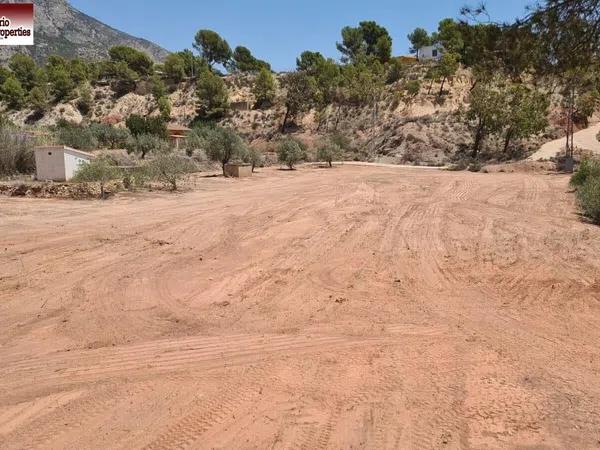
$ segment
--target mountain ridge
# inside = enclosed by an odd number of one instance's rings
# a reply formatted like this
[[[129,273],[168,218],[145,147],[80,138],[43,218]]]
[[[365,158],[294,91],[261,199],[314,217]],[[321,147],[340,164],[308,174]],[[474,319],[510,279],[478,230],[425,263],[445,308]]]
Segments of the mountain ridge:
[[[35,45],[30,47],[18,47],[12,46],[0,47],[0,61],[5,62],[15,53],[25,53],[30,55],[38,62],[44,62],[49,56],[54,54],[69,58],[77,57],[93,60],[102,59],[108,55],[108,49],[116,45],[126,45],[145,52],[156,61],[161,61],[168,55],[168,51],[146,39],[135,37],[108,25],[80,11],[74,7],[66,0],[33,0],[34,6],[34,33]],[[10,0],[3,3],[29,3],[31,0]]]

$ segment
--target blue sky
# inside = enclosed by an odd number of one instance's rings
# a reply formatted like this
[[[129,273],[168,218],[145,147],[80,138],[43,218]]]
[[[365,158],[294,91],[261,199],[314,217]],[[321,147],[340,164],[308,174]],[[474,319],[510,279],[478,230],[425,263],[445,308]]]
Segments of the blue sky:
[[[407,53],[408,45],[406,35],[416,27],[421,26],[431,31],[436,29],[438,21],[446,17],[459,18],[459,9],[466,4],[479,3],[479,0],[430,0],[426,1],[390,0],[304,0],[293,2],[266,0],[231,0],[211,1],[179,0],[162,1],[146,0],[71,0],[72,6],[114,27],[134,35],[148,39],[172,51],[190,47],[197,29],[205,28],[212,29],[220,33],[233,48],[237,45],[247,46],[258,57],[269,61],[275,70],[286,70],[294,68],[296,56],[305,50],[319,51],[329,57],[339,58],[334,44],[339,38],[341,28],[346,25],[355,25],[362,20],[374,20],[386,27],[392,36],[394,43],[393,51],[395,55]],[[493,21],[511,20],[523,14],[526,5],[532,3],[527,0],[488,0],[486,4]]]

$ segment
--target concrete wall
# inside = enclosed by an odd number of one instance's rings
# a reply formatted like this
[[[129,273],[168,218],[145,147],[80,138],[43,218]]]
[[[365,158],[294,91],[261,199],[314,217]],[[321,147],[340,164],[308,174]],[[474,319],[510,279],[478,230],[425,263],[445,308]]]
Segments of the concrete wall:
[[[48,146],[46,147],[39,147],[35,148],[36,175],[36,179],[43,181],[47,180],[60,181],[69,181],[74,175],[82,164],[88,163],[91,157],[75,150],[60,146]]]
[[[65,180],[68,181],[73,178],[73,177],[82,164],[86,164],[89,162],[90,158],[80,155],[74,152],[69,151],[69,149],[64,149],[64,166]]]
[[[232,177],[252,177],[252,166],[245,164],[227,164],[225,167],[225,172],[227,176]]]
[[[65,168],[64,149],[59,147],[39,147],[35,149],[36,175],[36,179],[43,181],[46,180],[65,181]]]

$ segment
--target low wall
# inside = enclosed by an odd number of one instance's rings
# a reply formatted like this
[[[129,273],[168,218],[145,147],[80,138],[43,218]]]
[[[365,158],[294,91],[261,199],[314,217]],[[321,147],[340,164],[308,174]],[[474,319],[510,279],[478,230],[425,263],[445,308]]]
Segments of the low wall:
[[[249,164],[225,164],[225,172],[226,176],[231,177],[235,177],[239,178],[244,177],[252,177],[252,166]]]

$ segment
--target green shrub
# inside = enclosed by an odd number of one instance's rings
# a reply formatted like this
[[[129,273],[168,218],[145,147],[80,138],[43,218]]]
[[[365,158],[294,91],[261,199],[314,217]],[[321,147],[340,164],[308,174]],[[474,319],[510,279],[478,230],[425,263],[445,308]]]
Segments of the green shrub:
[[[20,109],[25,102],[26,96],[26,92],[19,81],[15,77],[10,77],[2,84],[1,91],[3,100],[7,103],[10,108],[15,109]]]
[[[152,74],[154,64],[151,58],[145,53],[127,46],[119,45],[121,46],[116,46],[109,49],[109,55],[112,61],[116,63],[124,63],[127,67],[138,75],[143,76]]]
[[[99,146],[103,148],[114,149],[120,149],[125,148],[131,136],[130,132],[126,129],[122,128],[118,128],[108,124],[99,124],[95,123],[90,125],[89,129],[96,139]]]
[[[165,84],[163,80],[159,76],[155,74],[151,79],[152,89],[152,93],[155,100],[157,101],[161,98],[167,95],[167,89]]]
[[[157,154],[166,153],[170,147],[167,141],[153,134],[140,134],[142,135],[133,136],[128,140],[125,146],[128,153],[133,153],[139,155],[141,159],[144,159],[148,153],[153,153]]]
[[[252,89],[254,95],[256,100],[256,105],[259,109],[261,108],[270,106],[275,98],[276,93],[275,82],[270,70],[262,68],[256,77]]]
[[[200,117],[204,119],[217,119],[223,117],[229,109],[228,91],[225,83],[222,78],[215,74],[207,68],[203,68],[198,75],[196,91],[198,102],[198,112]]]
[[[392,58],[388,64],[388,70],[386,82],[387,84],[391,84],[403,78],[406,74],[406,65],[398,58]]]
[[[111,84],[113,90],[117,98],[121,97],[135,90],[139,76],[135,71],[129,68],[125,62],[120,61],[115,63],[110,62],[105,66],[106,74],[110,76],[113,80]]]
[[[36,111],[42,112],[46,110],[49,104],[49,100],[47,90],[41,86],[37,86],[32,88],[28,96],[28,101],[31,107]]]
[[[595,159],[584,159],[581,163],[577,172],[575,172],[571,178],[570,183],[572,186],[577,187],[584,185],[587,179],[592,177],[596,178],[600,178],[600,161]]]
[[[236,132],[230,129],[221,127],[215,127],[213,128],[208,128],[202,131],[203,135],[202,149],[206,152],[208,158],[212,161],[221,163],[223,174],[225,177],[225,165],[236,158],[242,158],[246,150],[246,144]]]
[[[161,97],[157,100],[157,104],[163,121],[168,121],[170,118],[171,114],[171,110],[172,110],[170,101],[168,97],[164,96],[162,97]]]
[[[52,71],[51,82],[51,90],[57,102],[69,100],[76,86],[75,82],[71,78],[69,74],[65,68],[59,67]]]
[[[72,180],[75,182],[97,182],[100,187],[100,198],[106,199],[105,188],[106,183],[121,176],[120,170],[114,165],[112,161],[106,158],[97,158],[87,163],[83,164],[78,170]]]
[[[85,85],[80,88],[79,97],[77,101],[77,107],[80,112],[85,116],[89,114],[91,110],[93,105],[93,101],[91,89],[88,85]]]
[[[167,154],[161,154],[149,163],[150,170],[154,177],[158,180],[169,186],[173,191],[177,190],[177,183],[185,174],[193,172],[196,170],[196,166],[191,160],[177,155]]]
[[[137,136],[143,134],[151,134],[166,139],[168,135],[165,122],[162,117],[146,117],[135,114],[132,114],[126,120],[126,127],[128,128],[132,135]]]
[[[0,175],[12,175],[20,173],[33,173],[35,166],[33,147],[34,143],[32,139],[23,133],[3,125],[0,129]]]
[[[352,150],[353,150],[352,142],[350,138],[349,138],[345,135],[341,133],[334,133],[329,137],[329,141],[333,144],[338,145],[343,151]]]
[[[248,163],[246,164],[251,164],[252,168],[252,172],[254,172],[256,166],[260,167],[264,166],[264,157],[262,153],[257,149],[250,146],[244,153],[242,157],[243,162]]]
[[[186,63],[182,55],[175,53],[170,53],[167,57],[164,63],[164,71],[168,78],[177,83],[183,80],[186,75],[185,70]]]
[[[294,165],[306,158],[306,154],[302,144],[296,140],[289,138],[282,141],[279,145],[277,151],[278,159],[280,163],[287,165],[290,170],[294,170]]]
[[[584,215],[594,222],[596,224],[600,224],[600,176],[595,176],[593,177],[588,177],[582,185],[577,189],[577,196],[578,202],[582,209]]]
[[[340,159],[342,155],[342,150],[340,146],[334,143],[327,142],[319,147],[317,153],[317,157],[318,161],[327,162],[330,168],[332,166],[332,162],[337,159]]]
[[[153,176],[151,172],[151,168],[146,164],[142,164],[137,166],[133,168],[128,168],[123,170],[123,186],[128,190],[134,190],[137,188],[143,187]]]
[[[64,145],[81,150],[89,150],[98,148],[98,141],[92,130],[88,127],[84,127],[63,121],[60,121],[57,125],[56,136],[59,144]]]

